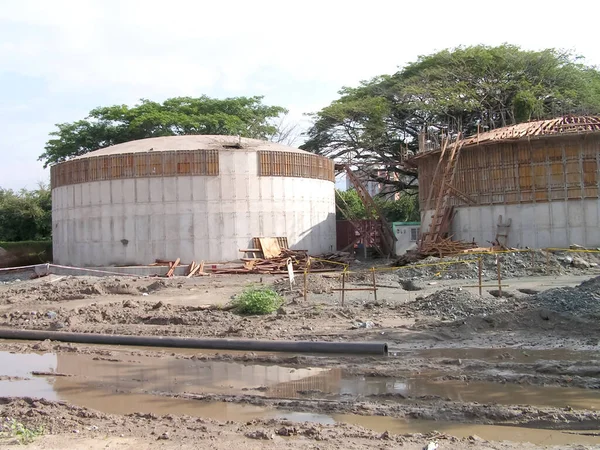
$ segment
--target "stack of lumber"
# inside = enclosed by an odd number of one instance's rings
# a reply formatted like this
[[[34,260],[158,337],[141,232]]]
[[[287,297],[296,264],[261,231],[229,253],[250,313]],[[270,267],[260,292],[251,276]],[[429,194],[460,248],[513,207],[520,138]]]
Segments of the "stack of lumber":
[[[346,252],[332,252],[314,258],[309,255],[307,250],[294,250],[287,248],[287,238],[254,238],[253,243],[255,248],[239,250],[245,254],[252,254],[251,258],[241,257],[241,264],[226,264],[212,265],[208,272],[212,274],[288,274],[287,263],[290,259],[294,272],[303,272],[308,266],[310,272],[328,272],[338,270],[343,270],[344,266],[354,262],[353,254]],[[204,260],[199,264],[193,261],[188,266],[186,274],[188,278],[207,275],[204,266]],[[175,261],[158,260],[152,265],[159,266],[169,266],[166,277],[172,277],[176,267],[180,265],[180,258]]]
[[[306,268],[310,258],[310,272],[322,272],[343,269],[343,264],[349,264],[345,260],[349,254],[340,255],[338,254],[330,254],[321,256],[317,259],[311,258],[306,250],[301,250],[281,249],[279,255],[271,258],[241,258],[243,265],[236,267],[226,267],[214,269],[213,273],[221,274],[242,273],[273,274],[287,274],[287,260],[291,260],[294,271],[303,272]],[[338,262],[342,264],[334,264]]]
[[[476,244],[462,241],[453,241],[450,236],[446,238],[440,239],[434,242],[430,242],[421,246],[418,252],[425,256],[436,256],[442,258],[446,256],[450,256],[462,253],[466,250],[476,247]]]

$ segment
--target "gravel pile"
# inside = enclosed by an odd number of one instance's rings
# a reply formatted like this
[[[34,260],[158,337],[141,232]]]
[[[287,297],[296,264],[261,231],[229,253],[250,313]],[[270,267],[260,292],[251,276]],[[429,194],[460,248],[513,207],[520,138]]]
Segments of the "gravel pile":
[[[538,294],[531,299],[533,306],[539,307],[562,313],[594,315],[600,315],[600,277],[595,277],[575,287],[570,287],[558,288],[545,291]]]
[[[512,253],[472,255],[467,254],[456,257],[441,258],[430,257],[404,267],[398,270],[399,276],[404,279],[408,278],[419,279],[478,279],[478,258],[482,257],[482,278],[487,279],[497,279],[497,267],[496,258],[499,257],[502,278],[514,278],[535,275],[553,275],[584,274],[597,267],[600,260],[600,254],[586,253],[554,253],[548,254],[540,250],[531,252],[518,252]],[[463,264],[446,264],[461,262]]]
[[[485,317],[508,312],[515,313],[523,308],[536,310],[540,309],[569,314],[581,317],[586,316],[600,317],[600,277],[595,277],[575,287],[568,287],[551,289],[525,298],[495,298],[491,296],[480,297],[477,295],[459,288],[452,288],[440,290],[426,297],[401,305],[398,309],[408,316],[418,315],[436,317],[445,320],[458,320],[471,317],[480,316]]]
[[[492,297],[482,297],[460,288],[450,288],[437,291],[429,296],[401,305],[398,309],[409,316],[416,314],[441,318],[443,320],[455,320],[469,317],[477,315],[486,315],[495,313],[505,309],[505,305],[510,304],[504,299],[496,299]]]

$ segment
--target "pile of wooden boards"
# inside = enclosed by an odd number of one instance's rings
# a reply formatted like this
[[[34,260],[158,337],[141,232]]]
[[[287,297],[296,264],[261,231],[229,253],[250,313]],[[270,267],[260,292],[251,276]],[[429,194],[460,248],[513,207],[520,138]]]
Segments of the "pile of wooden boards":
[[[438,240],[434,242],[430,242],[420,248],[418,252],[425,256],[436,256],[442,258],[446,256],[451,256],[462,253],[466,250],[476,247],[476,244],[462,241],[453,241],[450,236],[446,238],[438,238]]]
[[[355,260],[352,254],[347,252],[334,252],[322,255],[316,258],[309,256],[308,250],[293,250],[288,248],[287,239],[282,237],[268,238],[253,238],[253,248],[241,249],[240,253],[251,254],[251,258],[246,257],[240,258],[242,264],[226,264],[212,265],[208,272],[204,271],[204,261],[198,264],[193,260],[188,266],[186,276],[190,278],[196,276],[205,276],[211,274],[288,274],[287,261],[290,260],[294,271],[302,272],[308,267],[310,272],[327,272],[341,270]],[[179,257],[176,261],[158,260],[152,265],[169,267],[166,277],[172,277],[177,267],[181,265]]]
[[[302,250],[281,249],[278,256],[267,258],[241,258],[243,265],[239,267],[218,268],[213,272],[222,274],[237,273],[278,274],[287,274],[287,261],[291,259],[292,267],[295,272],[303,272],[307,267],[310,258],[309,272],[326,272],[343,269],[345,264],[349,263],[349,254],[335,254],[323,255],[317,258],[313,258],[308,255],[308,251]]]

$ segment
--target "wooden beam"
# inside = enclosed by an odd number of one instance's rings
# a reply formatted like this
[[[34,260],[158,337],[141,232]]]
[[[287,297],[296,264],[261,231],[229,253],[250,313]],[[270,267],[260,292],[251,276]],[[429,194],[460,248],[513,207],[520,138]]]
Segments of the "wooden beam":
[[[459,198],[470,204],[477,205],[477,201],[473,199],[467,194],[459,190],[453,186],[451,185],[447,185],[447,188],[451,191]]]
[[[196,263],[194,267],[187,276],[187,278],[191,278],[201,267],[201,265]]]
[[[180,262],[180,258],[177,258],[167,273],[166,277],[172,277],[174,273],[175,269],[179,264]]]

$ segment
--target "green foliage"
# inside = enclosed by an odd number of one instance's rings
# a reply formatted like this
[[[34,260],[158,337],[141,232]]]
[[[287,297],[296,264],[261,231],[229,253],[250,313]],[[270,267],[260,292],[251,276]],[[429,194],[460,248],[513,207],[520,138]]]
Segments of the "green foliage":
[[[409,222],[420,221],[420,216],[417,196],[402,193],[397,201],[386,197],[377,196],[373,199],[388,222]],[[358,194],[355,189],[350,189],[346,191],[336,190],[337,220],[344,220],[349,217],[356,220],[369,218],[367,212]],[[345,213],[340,212],[341,208]]]
[[[24,190],[17,192],[10,190],[0,188],[0,241],[13,241],[43,240],[51,238],[51,216],[52,212],[51,203],[51,191],[46,185],[40,185],[39,189],[30,191]]]
[[[277,135],[279,129],[272,123],[273,119],[287,112],[283,107],[263,105],[261,96],[218,99],[202,96],[197,98],[187,97],[172,98],[160,103],[143,99],[136,106],[119,105],[97,108],[91,111],[86,119],[70,123],[56,124],[58,130],[51,133],[52,138],[46,143],[45,152],[38,158],[45,163],[43,167],[108,146],[139,139],[154,137],[195,134],[214,135],[239,135],[244,137],[264,139]]]
[[[245,290],[232,302],[235,309],[239,314],[260,315],[269,314],[280,308],[283,304],[284,300],[278,293],[271,289],[264,287],[250,287]]]
[[[28,444],[33,442],[38,437],[44,435],[44,428],[41,426],[34,428],[30,428],[14,419],[6,418],[0,425],[0,437],[5,438],[16,438],[20,444]]]
[[[376,197],[375,200],[382,212],[382,213],[388,222],[421,222],[417,195],[401,194],[398,200],[392,200]]]
[[[404,151],[414,152],[418,147],[418,136],[423,129],[435,132],[474,134],[479,126],[482,131],[534,119],[548,118],[571,113],[600,114],[600,72],[593,67],[586,66],[571,53],[548,49],[540,51],[527,51],[512,45],[493,47],[480,45],[446,50],[420,57],[393,75],[382,75],[353,88],[347,87],[340,90],[340,98],[312,116],[313,122],[303,149],[335,158],[351,158],[355,164],[384,168],[394,176],[387,180],[377,180],[394,187],[397,191],[417,189],[414,172],[399,165]]]
[[[367,218],[367,213],[363,204],[358,194],[355,189],[350,189],[345,191],[336,190],[336,219],[338,220],[353,219],[358,220]]]

